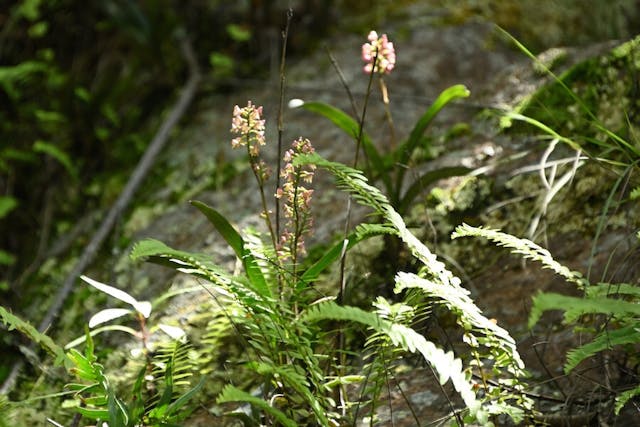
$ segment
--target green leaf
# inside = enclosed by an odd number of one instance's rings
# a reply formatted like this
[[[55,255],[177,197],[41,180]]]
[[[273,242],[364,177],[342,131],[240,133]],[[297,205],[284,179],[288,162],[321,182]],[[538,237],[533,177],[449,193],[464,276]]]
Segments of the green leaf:
[[[0,250],[0,265],[12,265],[15,261],[16,260],[15,256],[3,250]]]
[[[144,414],[145,408],[144,409],[145,402],[142,393],[142,388],[145,381],[145,376],[147,372],[147,366],[143,366],[140,370],[138,374],[135,382],[133,387],[132,396],[132,401],[130,407],[130,414],[132,419],[135,420],[141,419]]]
[[[167,410],[167,414],[171,415],[177,412],[193,398],[200,390],[203,386],[205,382],[205,377],[202,377],[196,386],[195,386],[183,394],[179,397],[174,402],[170,404]]]
[[[619,395],[616,399],[615,408],[614,410],[616,415],[620,415],[619,414],[622,408],[627,402],[637,396],[640,396],[640,385],[632,389],[624,392]]]
[[[527,239],[520,238],[494,229],[479,227],[474,227],[463,223],[456,228],[451,236],[452,240],[462,237],[482,237],[494,242],[499,246],[509,248],[511,253],[521,255],[526,259],[530,259],[541,263],[544,267],[552,270],[563,277],[568,281],[575,283],[580,288],[586,288],[590,284],[579,272],[573,271],[556,261],[548,250]]]
[[[634,324],[615,330],[605,331],[594,338],[591,342],[571,350],[567,352],[567,361],[564,367],[564,372],[568,374],[581,362],[587,358],[592,356],[599,352],[613,348],[614,345],[635,344],[640,343],[640,325]]]
[[[174,249],[155,239],[146,239],[136,243],[133,248],[130,256],[134,261],[145,257],[147,261],[175,269],[182,272],[203,278],[217,284],[227,285],[233,279],[226,272],[212,262],[210,256],[205,254],[185,252]]]
[[[412,353],[418,352],[430,363],[438,374],[440,383],[443,384],[450,380],[464,401],[470,411],[483,424],[486,415],[475,395],[471,384],[467,379],[462,366],[462,361],[454,356],[452,352],[445,352],[409,327],[382,319],[377,313],[367,312],[357,307],[345,306],[340,306],[333,302],[325,302],[310,307],[302,316],[302,322],[316,322],[322,320],[336,320],[349,321],[361,323],[389,337],[394,345]]]
[[[468,97],[470,94],[469,90],[463,85],[455,85],[446,89],[441,93],[430,107],[425,111],[416,124],[411,132],[407,141],[400,145],[396,150],[399,165],[406,165],[414,151],[420,144],[423,135],[426,129],[434,118],[441,110],[445,106],[450,102],[456,99]],[[399,169],[396,187],[399,191],[404,177],[404,169]]]
[[[330,249],[324,253],[324,255],[304,272],[300,279],[301,282],[306,283],[315,281],[322,272],[340,257],[342,253],[347,251],[360,241],[357,237],[356,233],[351,233],[346,239],[342,240],[336,244]]]
[[[630,316],[640,316],[640,304],[616,299],[606,298],[589,299],[567,296],[554,293],[540,293],[534,297],[528,324],[531,329],[540,318],[544,311],[553,310],[560,310],[564,311],[564,318],[565,322],[570,323],[575,321],[581,316],[585,314],[605,314],[624,318]]]
[[[0,218],[4,217],[10,212],[18,206],[18,201],[14,197],[8,196],[0,196]]]
[[[297,427],[297,423],[289,418],[281,411],[272,406],[264,400],[253,396],[229,384],[226,386],[218,397],[217,402],[219,404],[230,402],[245,402],[257,407],[273,417],[280,423],[286,427]]]
[[[108,410],[95,408],[77,407],[73,409],[84,417],[88,418],[92,420],[108,420],[110,415]]]
[[[40,332],[32,325],[9,312],[4,307],[0,306],[0,320],[7,326],[9,330],[16,329],[25,335],[48,352],[55,357],[56,364],[60,364],[69,361],[62,347],[58,346],[50,337],[45,334]]]
[[[129,423],[129,418],[128,409],[124,403],[113,394],[113,392],[109,391],[107,404],[109,416],[109,427],[126,427]]]
[[[67,153],[57,147],[54,144],[39,140],[34,143],[32,148],[34,152],[44,153],[52,157],[62,164],[65,169],[73,179],[78,179],[78,173],[71,160]]]
[[[225,217],[214,209],[199,201],[191,201],[191,204],[202,212],[234,251],[243,264],[246,273],[255,290],[262,296],[267,297],[271,297],[272,293],[266,282],[261,270],[257,262],[249,250],[246,249],[244,241],[240,235],[227,220]]]

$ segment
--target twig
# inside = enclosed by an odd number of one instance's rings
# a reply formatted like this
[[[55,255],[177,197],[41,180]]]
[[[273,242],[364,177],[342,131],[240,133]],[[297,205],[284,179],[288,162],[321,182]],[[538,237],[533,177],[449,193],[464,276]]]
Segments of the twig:
[[[284,106],[285,92],[286,76],[285,72],[286,58],[286,52],[290,26],[293,15],[293,8],[287,11],[285,28],[282,33],[282,46],[279,75],[280,81],[280,89],[278,115],[277,165],[276,174],[276,189],[275,194],[280,186],[280,174],[282,154],[282,143],[284,128]],[[276,239],[280,239],[280,200],[276,196],[275,201],[275,227]],[[279,289],[281,296],[283,292],[283,285],[279,275]],[[274,244],[274,250],[277,254],[278,247]]]
[[[90,265],[118,218],[129,204],[138,188],[153,165],[157,156],[168,141],[171,132],[182,117],[193,100],[201,77],[192,47],[186,37],[182,37],[180,41],[180,47],[189,67],[190,77],[181,92],[180,96],[151,142],[135,169],[125,187],[85,249],[54,298],[53,302],[38,327],[39,332],[43,332],[53,325],[64,304],[74,287],[77,277]],[[6,394],[13,386],[25,362],[21,359],[14,364],[10,373],[0,389],[0,394]]]

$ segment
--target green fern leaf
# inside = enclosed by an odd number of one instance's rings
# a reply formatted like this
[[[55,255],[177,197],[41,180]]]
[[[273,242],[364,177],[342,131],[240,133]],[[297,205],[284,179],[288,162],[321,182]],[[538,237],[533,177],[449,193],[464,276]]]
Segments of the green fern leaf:
[[[212,262],[209,255],[196,253],[191,253],[173,249],[163,243],[153,239],[146,239],[135,244],[130,256],[134,260],[145,258],[151,262],[170,267],[182,272],[203,278],[223,288],[231,291],[245,307],[258,307],[257,301],[268,301],[269,289],[253,287],[254,283],[240,277],[232,276]]]
[[[445,287],[426,279],[411,273],[407,273],[399,272],[396,277],[396,285],[394,292],[399,293],[406,289],[416,288],[421,290],[431,297],[439,299],[450,310],[458,315],[465,325],[471,326],[485,333],[489,332],[499,338],[503,347],[507,347],[509,353],[513,360],[514,367],[518,370],[524,369],[524,363],[521,359],[517,350],[515,341],[506,330],[492,322],[483,315],[481,311],[473,302],[468,295],[468,291],[462,287],[453,285]]]
[[[616,401],[614,409],[616,415],[620,415],[619,414],[622,408],[627,402],[637,396],[640,396],[640,385],[633,389],[626,391],[622,393],[616,397]]]
[[[50,337],[45,334],[38,331],[34,326],[9,312],[4,307],[0,306],[0,320],[7,326],[9,330],[15,329],[22,333],[35,343],[39,345],[53,356],[57,365],[63,364],[68,365],[69,361],[62,347],[57,345]]]
[[[401,216],[392,207],[385,196],[376,188],[368,184],[367,180],[361,172],[339,163],[330,162],[315,154],[297,156],[293,161],[298,164],[307,164],[311,163],[330,171],[335,177],[338,187],[348,191],[359,203],[372,208],[385,219],[388,224],[395,228],[397,234],[415,257],[423,263],[425,272],[430,276],[432,282],[439,286],[446,287],[453,295],[463,295],[465,291],[460,287],[461,281],[451,273],[441,261],[418,239],[409,231]],[[522,369],[523,364],[512,339],[506,331],[498,327],[484,317],[477,306],[467,318],[472,320],[479,328],[488,327],[482,331],[487,333],[486,342],[491,342],[492,349],[500,354],[494,358],[505,362],[511,372],[518,376],[524,374]],[[472,301],[466,296],[466,308],[474,306]],[[451,301],[448,307],[456,307],[456,301]],[[463,310],[456,310],[455,313],[459,315]]]
[[[325,414],[325,410],[317,399],[309,389],[309,384],[304,375],[296,371],[295,367],[287,365],[283,366],[275,366],[271,364],[263,363],[254,363],[251,367],[255,369],[261,376],[277,376],[287,385],[294,389],[297,393],[303,397],[312,409],[318,422],[323,426],[327,426],[331,425]]]
[[[358,308],[349,306],[340,306],[331,301],[310,307],[302,316],[302,322],[316,322],[322,320],[337,320],[361,323],[380,333],[386,334],[391,340],[393,344],[413,353],[418,352],[432,365],[439,376],[439,382],[443,384],[450,380],[472,414],[482,423],[487,422],[486,414],[476,397],[471,384],[467,379],[462,367],[462,361],[454,357],[453,353],[444,351],[409,327],[382,319],[376,313],[368,312]]]
[[[466,224],[462,224],[456,228],[451,237],[453,239],[470,236],[485,238],[496,243],[500,246],[508,247],[512,253],[522,255],[525,259],[529,259],[540,262],[544,267],[552,270],[563,277],[567,280],[576,284],[582,289],[589,285],[588,281],[578,272],[572,271],[566,267],[554,260],[549,251],[529,240],[516,237],[496,230],[479,227],[473,227]]]
[[[616,330],[608,331],[604,331],[594,338],[592,342],[567,352],[567,361],[564,367],[565,373],[569,373],[581,362],[599,352],[610,349],[615,345],[632,344],[640,343],[640,328],[638,324],[633,324]]]
[[[223,390],[217,398],[217,403],[219,404],[231,402],[245,402],[259,408],[276,419],[280,423],[286,427],[297,427],[296,422],[287,417],[283,412],[272,406],[264,400],[253,396],[229,384]]]
[[[640,316],[640,304],[614,299],[605,298],[591,299],[587,299],[562,295],[555,293],[540,293],[534,297],[528,324],[531,329],[542,315],[543,311],[554,310],[560,310],[564,311],[564,322],[571,323],[577,320],[581,316],[587,314],[604,314],[623,318],[631,316]]]
[[[606,297],[614,295],[622,295],[634,297],[640,300],[640,287],[636,285],[621,283],[612,284],[608,283],[600,283],[596,285],[593,285],[585,289],[585,296],[588,298],[595,298]]]

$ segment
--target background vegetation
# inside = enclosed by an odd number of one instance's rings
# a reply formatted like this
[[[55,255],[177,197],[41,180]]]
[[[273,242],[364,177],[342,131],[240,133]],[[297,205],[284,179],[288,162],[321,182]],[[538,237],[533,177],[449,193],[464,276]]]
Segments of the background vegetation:
[[[161,0],[138,2],[111,0],[96,2],[22,0],[9,3],[0,13],[0,183],[0,305],[37,324],[44,307],[99,223],[99,217],[113,203],[187,77],[188,69],[179,48],[179,38],[188,37],[206,77],[198,95],[201,103],[210,94],[231,92],[242,86],[268,80],[276,69],[288,2],[249,1],[237,2],[194,0],[180,2]],[[633,199],[628,192],[637,187],[637,88],[637,54],[611,58],[631,92],[620,93],[603,74],[594,75],[589,62],[573,70],[565,80],[573,89],[595,82],[596,90],[576,91],[594,116],[581,111],[577,101],[557,96],[558,88],[541,91],[519,106],[518,112],[545,123],[581,146],[593,160],[607,160],[605,169],[621,178],[615,186],[605,188],[592,199],[605,206],[603,217],[607,216],[614,200]],[[433,1],[434,13],[442,14],[442,25],[453,25],[480,17],[496,22],[536,52],[555,45],[585,45],[613,38],[629,39],[638,25],[640,14],[637,1],[587,2],[565,0],[543,2],[534,7],[525,2]],[[325,36],[341,31],[365,34],[388,14],[402,14],[402,8],[416,2],[380,2],[367,9],[355,1],[320,0],[294,3],[295,15],[287,55],[292,61],[318,46]],[[588,314],[603,316],[593,325],[594,347],[575,353],[567,372],[578,366],[577,357],[590,356],[606,348],[601,334],[608,328],[625,332],[637,326],[635,312],[591,309]],[[31,354],[20,336],[3,332],[0,343],[0,380],[7,376],[15,354]],[[213,329],[227,318],[212,308],[201,320],[206,339],[202,348],[219,341],[238,347],[238,342]],[[130,237],[117,228],[102,255],[105,270],[114,267],[109,254],[128,246]],[[188,395],[198,384],[174,388],[163,398],[169,379],[154,394],[165,408],[180,395]],[[156,189],[166,171],[156,169],[138,198],[140,203]],[[186,360],[186,348],[175,347],[162,353],[165,360]],[[623,106],[626,119],[609,120],[617,99],[632,100]],[[623,286],[614,295],[636,301],[636,292]],[[536,300],[540,310],[558,308],[557,300]],[[68,310],[64,324],[74,324],[84,313]],[[389,337],[379,328],[378,345],[389,352]],[[229,174],[218,174],[208,185],[214,187],[234,173],[232,167]],[[622,334],[620,345],[637,345],[638,339]],[[77,354],[75,362],[94,357],[91,348]],[[515,132],[532,133],[533,126],[517,126]],[[229,159],[218,159],[217,169],[228,168]],[[558,110],[575,113],[571,119],[555,114]],[[198,350],[200,358],[224,359]],[[316,317],[334,319],[341,315],[315,313]],[[596,298],[612,294],[593,291],[589,296]],[[168,412],[163,422],[179,422]],[[442,200],[434,196],[430,202],[442,207]],[[99,372],[92,370],[93,380],[100,381]],[[598,226],[598,235],[606,232],[603,224]],[[165,416],[160,409],[155,414],[158,420]],[[101,306],[102,302],[92,302],[87,307]],[[379,177],[388,172],[378,167]],[[399,213],[409,214],[407,205]],[[623,281],[632,286],[634,278]],[[89,293],[80,291],[78,299]]]

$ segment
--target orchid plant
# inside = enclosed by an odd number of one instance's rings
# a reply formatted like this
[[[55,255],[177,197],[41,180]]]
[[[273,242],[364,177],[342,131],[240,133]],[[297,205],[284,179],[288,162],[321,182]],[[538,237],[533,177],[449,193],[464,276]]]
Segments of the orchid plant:
[[[356,160],[361,147],[366,158],[365,171],[368,178],[373,182],[381,181],[383,187],[392,204],[402,216],[406,214],[414,201],[427,186],[441,179],[467,174],[470,170],[463,166],[445,167],[424,172],[409,184],[405,185],[407,170],[413,166],[416,151],[421,148],[427,155],[427,161],[432,155],[432,140],[425,135],[426,130],[437,115],[446,105],[455,100],[468,97],[471,93],[464,85],[454,85],[444,90],[421,116],[409,134],[407,139],[398,144],[396,140],[396,133],[390,109],[390,100],[384,76],[390,74],[396,67],[396,48],[385,33],[379,36],[376,31],[371,31],[361,49],[361,55],[364,62],[363,70],[369,80],[363,108],[359,118],[355,118],[344,111],[325,103],[315,101],[293,100],[288,104],[293,108],[301,107],[307,110],[318,114],[328,119],[345,132],[354,140],[356,147]],[[387,124],[390,130],[391,140],[389,144],[379,144],[388,149],[379,149],[365,129],[366,111],[374,75],[378,78]],[[343,82],[350,97],[351,93],[346,82]]]

